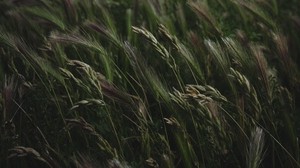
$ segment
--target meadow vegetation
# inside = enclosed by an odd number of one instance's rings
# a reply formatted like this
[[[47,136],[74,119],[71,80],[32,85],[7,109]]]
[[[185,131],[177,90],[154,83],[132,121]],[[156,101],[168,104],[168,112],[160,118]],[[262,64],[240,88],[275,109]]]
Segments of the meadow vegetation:
[[[3,0],[0,4],[0,110],[1,114],[0,151],[0,167],[99,167],[122,168],[148,167],[157,168],[191,168],[196,167],[203,168],[232,167],[243,168],[293,168],[300,167],[300,151],[299,147],[300,125],[300,0]]]

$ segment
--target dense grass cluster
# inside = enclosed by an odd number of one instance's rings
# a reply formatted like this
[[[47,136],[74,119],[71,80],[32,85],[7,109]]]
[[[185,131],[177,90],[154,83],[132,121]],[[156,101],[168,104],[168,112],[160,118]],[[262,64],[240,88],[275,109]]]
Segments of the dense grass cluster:
[[[160,168],[224,167],[233,168],[284,167],[289,168],[300,167],[300,151],[299,147],[300,125],[300,6],[300,0],[5,0],[0,2],[0,77],[1,87],[0,110],[1,114],[0,153],[0,167],[99,167],[124,168],[147,167]]]

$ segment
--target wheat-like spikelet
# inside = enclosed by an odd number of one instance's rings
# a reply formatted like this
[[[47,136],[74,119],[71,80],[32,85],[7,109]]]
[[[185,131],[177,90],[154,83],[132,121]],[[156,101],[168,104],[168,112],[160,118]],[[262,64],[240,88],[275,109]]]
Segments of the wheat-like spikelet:
[[[92,49],[98,52],[99,55],[103,66],[105,71],[105,74],[109,80],[113,78],[113,68],[111,56],[110,58],[109,55],[102,45],[97,41],[88,35],[84,36],[83,36],[79,34],[71,34],[71,35],[59,33],[57,32],[53,32],[49,37],[51,42],[54,43],[58,43],[75,44]]]
[[[262,111],[262,108],[260,103],[258,99],[256,89],[251,84],[245,75],[242,74],[236,70],[232,68],[230,68],[231,73],[230,74],[231,77],[233,77],[233,79],[237,81],[237,83],[242,90],[241,90],[243,95],[244,93],[250,101],[252,103],[250,104],[255,110],[255,119],[258,119]]]
[[[252,131],[251,136],[250,143],[247,152],[247,159],[246,157],[247,163],[247,167],[250,168],[259,168],[263,159],[264,151],[263,152],[264,146],[264,133],[262,129],[258,127],[256,127],[255,130]]]
[[[253,55],[255,59],[258,70],[260,74],[260,78],[259,78],[262,82],[264,88],[267,94],[268,98],[270,97],[270,89],[268,77],[269,76],[268,71],[268,65],[267,60],[266,60],[262,50],[263,50],[263,47],[261,46],[255,45],[251,45],[250,47]]]
[[[51,165],[39,152],[32,148],[28,147],[19,146],[15,146],[15,147],[9,150],[9,155],[7,158],[8,164],[9,162],[9,167],[22,167],[28,165],[30,168],[30,166],[37,167],[41,167],[50,168],[55,165]],[[20,164],[22,163],[23,165]]]
[[[199,66],[199,64],[198,62],[192,54],[190,50],[188,49],[186,45],[185,45],[181,42],[178,39],[175,35],[171,35],[169,31],[164,25],[160,24],[159,27],[159,32],[161,32],[172,44],[176,49],[177,52],[187,61],[189,66],[193,66],[191,67],[194,69],[190,71],[193,75],[194,71],[195,70],[197,74],[200,79],[204,80],[204,77],[202,72]]]
[[[218,107],[222,103],[226,103],[227,101],[226,97],[223,96],[218,90],[211,86],[207,85],[203,86],[199,85],[186,85],[185,90],[186,91],[182,93],[175,89],[173,93],[170,93],[171,99],[177,104],[184,109],[188,110],[192,108],[195,109],[199,109],[200,107],[200,111],[205,110],[209,111],[208,115],[209,115],[210,118],[214,118],[218,120],[219,116]]]
[[[153,34],[146,29],[144,28],[140,28],[132,26],[132,28],[135,33],[143,35],[151,44],[155,49],[159,54],[160,52],[160,57],[161,55],[163,60],[164,59],[170,67],[170,68],[175,69],[177,69],[177,66],[174,59],[170,54],[166,48],[161,44],[158,41]]]
[[[82,129],[86,134],[89,134],[94,136],[97,137],[98,142],[96,142],[97,146],[102,150],[107,153],[110,157],[117,157],[117,153],[116,155],[115,150],[113,147],[112,148],[108,141],[101,136],[95,129],[92,125],[85,121],[85,119],[81,117],[77,118],[79,119],[66,119],[67,125],[67,129],[71,129],[76,128]]]

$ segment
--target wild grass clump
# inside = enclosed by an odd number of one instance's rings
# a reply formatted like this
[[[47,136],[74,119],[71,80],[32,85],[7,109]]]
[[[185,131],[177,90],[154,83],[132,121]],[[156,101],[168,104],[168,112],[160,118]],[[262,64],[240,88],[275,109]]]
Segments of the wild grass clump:
[[[239,0],[161,0],[155,1],[95,0],[74,1],[68,0],[0,1],[0,77],[1,91],[0,106],[1,111],[0,154],[0,167],[109,167],[113,168],[146,167],[184,167],[188,168],[197,167],[300,167],[299,133],[300,89],[299,57],[300,49],[300,14],[298,9],[300,2],[292,0],[247,1]]]

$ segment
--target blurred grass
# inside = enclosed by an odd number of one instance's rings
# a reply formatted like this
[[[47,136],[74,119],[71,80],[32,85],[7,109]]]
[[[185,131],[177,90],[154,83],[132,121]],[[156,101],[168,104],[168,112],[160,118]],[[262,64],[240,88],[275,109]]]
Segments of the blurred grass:
[[[96,0],[92,1],[64,0],[16,0],[0,2],[0,71],[1,91],[0,106],[1,110],[0,167],[171,167],[247,167],[251,168],[266,167],[300,167],[299,146],[300,77],[299,71],[300,3],[296,0],[266,0],[262,1],[224,0],[129,0]]]

